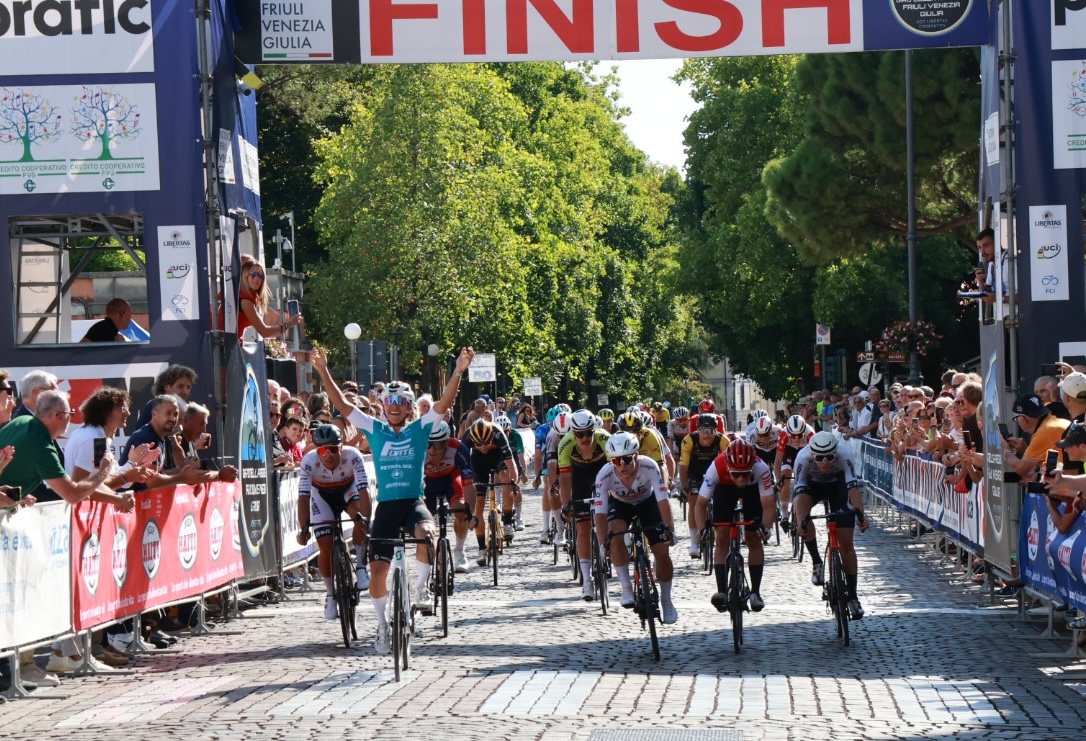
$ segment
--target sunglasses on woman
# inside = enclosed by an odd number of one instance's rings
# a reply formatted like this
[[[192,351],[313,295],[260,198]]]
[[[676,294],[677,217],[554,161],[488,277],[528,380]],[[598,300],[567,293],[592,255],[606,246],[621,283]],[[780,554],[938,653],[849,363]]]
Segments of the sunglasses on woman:
[[[255,277],[263,279],[265,276],[264,272],[253,270],[249,272],[249,277]]]

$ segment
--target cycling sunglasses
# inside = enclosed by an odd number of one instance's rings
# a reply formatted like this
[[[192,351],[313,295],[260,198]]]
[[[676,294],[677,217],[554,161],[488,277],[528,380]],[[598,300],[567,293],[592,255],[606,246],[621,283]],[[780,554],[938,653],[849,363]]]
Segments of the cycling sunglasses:
[[[574,436],[579,439],[586,439],[591,438],[595,435],[594,431],[589,430],[587,431],[574,431]]]
[[[446,441],[440,441],[436,442],[428,442],[428,448],[433,450],[444,448],[446,445]]]
[[[408,397],[399,395],[391,395],[382,401],[384,406],[407,406],[411,404],[411,401]]]
[[[745,470],[730,470],[729,473],[731,477],[748,477],[752,475],[752,469],[747,469]]]
[[[337,452],[341,449],[339,445],[326,445],[324,446],[318,446],[316,449],[319,455],[326,455],[332,452]]]
[[[635,455],[628,455],[626,456],[619,456],[612,459],[612,464],[627,465],[632,464],[636,460],[637,456]]]
[[[814,455],[813,457],[816,462],[832,462],[836,460],[837,456],[833,453],[829,454]]]

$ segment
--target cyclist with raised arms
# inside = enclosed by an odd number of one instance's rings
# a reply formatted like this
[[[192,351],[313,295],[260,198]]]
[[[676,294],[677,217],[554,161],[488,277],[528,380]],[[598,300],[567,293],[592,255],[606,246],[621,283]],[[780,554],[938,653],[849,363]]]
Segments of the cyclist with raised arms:
[[[349,403],[331,377],[326,353],[320,347],[311,352],[311,362],[320,375],[330,401],[349,422],[364,433],[371,448],[377,483],[377,509],[370,531],[373,538],[397,538],[402,528],[415,538],[436,539],[436,531],[432,517],[423,500],[423,469],[429,435],[455,400],[461,378],[475,354],[470,346],[461,350],[453,373],[441,396],[424,416],[408,423],[408,409],[413,406],[414,397],[409,384],[391,381],[380,394],[385,420],[375,418]],[[393,554],[393,546],[372,546],[370,554],[370,593],[376,614],[377,632],[374,648],[378,654],[387,654],[391,647],[391,639],[387,618],[388,585],[387,578]],[[425,595],[430,573],[427,549],[420,544],[416,552],[420,596]]]
[[[778,445],[781,433],[781,428],[773,423],[768,415],[763,415],[754,421],[753,434],[748,434],[748,440],[754,448],[756,455],[772,469],[775,465]]]
[[[597,474],[607,463],[605,447],[610,435],[602,429],[596,429],[594,416],[588,409],[579,409],[571,415],[571,430],[560,441],[558,451],[559,488],[564,519],[574,518],[575,526],[576,550],[582,577],[582,599],[590,602],[594,596],[591,574],[592,555],[591,546],[592,504],[595,494],[595,482]]]
[[[324,617],[332,621],[338,617],[337,605],[333,595],[333,584],[331,556],[334,527],[345,510],[355,523],[351,536],[356,556],[356,574],[358,590],[370,588],[366,567],[364,538],[371,512],[371,504],[368,488],[368,481],[362,454],[355,448],[342,446],[342,436],[338,428],[330,424],[323,424],[316,428],[312,438],[316,448],[303,456],[299,466],[297,515],[299,523],[298,543],[305,546],[309,539],[311,526],[318,545],[318,566],[326,591]]]
[[[481,417],[471,424],[460,442],[470,449],[471,467],[477,481],[506,485],[494,491],[494,496],[501,498],[503,530],[502,534],[507,542],[511,542],[515,533],[514,520],[515,466],[508,439],[499,426]],[[485,566],[487,562],[484,510],[487,500],[487,491],[475,498],[476,535],[479,548],[478,565]]]
[[[470,458],[470,449],[458,439],[451,437],[451,428],[447,422],[441,421],[432,430],[429,437],[426,459],[424,465],[426,506],[432,514],[436,513],[438,496],[444,495],[451,509],[458,510],[466,509],[473,513],[476,505],[476,494]],[[467,573],[468,567],[464,550],[468,529],[475,524],[475,515],[461,511],[455,513],[453,524],[456,545],[453,550],[455,573]]]
[[[801,523],[819,501],[828,500],[829,512],[846,511],[836,518],[838,538],[849,595],[849,612],[853,620],[861,619],[865,612],[857,597],[858,565],[854,547],[854,526],[858,521],[861,532],[868,530],[869,523],[865,517],[859,478],[848,450],[838,446],[837,439],[826,430],[815,434],[808,445],[799,452],[795,460],[794,493],[796,521]],[[813,563],[811,582],[821,586],[824,582],[824,564],[819,552],[813,523],[809,522],[801,534]]]
[[[594,523],[601,546],[610,554],[621,589],[620,604],[627,609],[634,606],[633,588],[629,568],[629,554],[623,536],[610,537],[609,532],[620,533],[628,529],[629,523],[634,516],[638,516],[653,553],[660,590],[662,622],[673,625],[677,619],[677,611],[672,601],[673,567],[669,552],[673,529],[673,523],[668,490],[661,475],[659,466],[651,459],[639,454],[640,441],[633,433],[621,432],[610,437],[605,447],[609,463],[600,470],[595,480]]]
[[[781,507],[782,527],[787,533],[791,526],[789,515],[792,473],[796,457],[812,438],[814,431],[801,415],[792,415],[787,420],[784,429],[779,436],[774,466],[774,475],[779,484]]]
[[[698,415],[697,435],[687,435],[683,441],[678,468],[680,485],[689,498],[687,510],[687,521],[690,537],[689,554],[691,558],[700,558],[700,542],[699,533],[701,529],[697,523],[694,498],[700,490],[703,478],[715,459],[728,448],[730,440],[718,431],[716,415],[707,413]]]
[[[748,602],[751,610],[756,612],[764,609],[764,601],[760,595],[765,559],[762,531],[771,525],[775,514],[775,502],[772,473],[768,465],[757,457],[753,447],[745,440],[736,440],[712,462],[703,480],[696,506],[698,528],[715,527],[714,569],[717,591],[710,600],[719,612],[727,610],[727,571],[726,560],[729,549],[730,527],[736,503],[742,499],[742,519],[756,524],[746,526],[747,561],[749,569],[751,593]]]

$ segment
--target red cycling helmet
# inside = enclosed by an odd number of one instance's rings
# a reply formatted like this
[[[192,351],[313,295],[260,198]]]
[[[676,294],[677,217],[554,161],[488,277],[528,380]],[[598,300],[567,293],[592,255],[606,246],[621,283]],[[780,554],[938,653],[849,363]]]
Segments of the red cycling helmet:
[[[752,446],[744,440],[737,440],[729,444],[724,453],[724,459],[730,473],[747,473],[751,471],[757,459],[755,452]]]
[[[715,411],[715,405],[713,401],[708,399],[703,399],[698,406],[699,411],[703,413],[711,413]]]

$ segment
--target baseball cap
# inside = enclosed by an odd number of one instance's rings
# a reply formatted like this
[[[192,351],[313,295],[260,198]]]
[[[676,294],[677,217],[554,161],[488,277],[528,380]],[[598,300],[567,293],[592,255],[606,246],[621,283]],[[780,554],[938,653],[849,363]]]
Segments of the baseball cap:
[[[490,403],[490,397],[486,394],[482,394],[480,398],[482,400],[486,403]]]
[[[1069,374],[1060,382],[1059,387],[1061,392],[1071,398],[1080,401],[1086,401],[1086,374],[1077,371]]]
[[[1057,442],[1056,446],[1060,448],[1067,448],[1075,445],[1086,444],[1086,426],[1074,422],[1067,430],[1062,440]]]
[[[1037,419],[1049,414],[1049,411],[1044,405],[1040,397],[1035,394],[1030,393],[1021,395],[1016,399],[1013,405],[1012,410],[1015,415],[1023,415],[1032,419]]]

